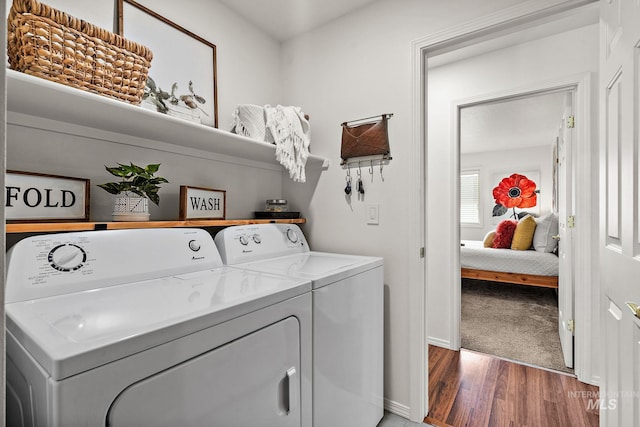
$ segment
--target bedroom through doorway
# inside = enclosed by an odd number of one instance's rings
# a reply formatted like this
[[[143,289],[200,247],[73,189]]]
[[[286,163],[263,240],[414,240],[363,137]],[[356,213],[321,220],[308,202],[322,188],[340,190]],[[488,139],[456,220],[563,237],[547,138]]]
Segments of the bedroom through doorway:
[[[571,232],[560,218],[565,218],[573,211],[571,154],[572,130],[567,127],[572,119],[575,91],[569,87],[484,101],[459,108],[460,180],[460,245],[461,283],[460,326],[461,348],[491,355],[529,365],[573,374],[573,337],[561,337],[562,324],[572,317],[573,307]]]

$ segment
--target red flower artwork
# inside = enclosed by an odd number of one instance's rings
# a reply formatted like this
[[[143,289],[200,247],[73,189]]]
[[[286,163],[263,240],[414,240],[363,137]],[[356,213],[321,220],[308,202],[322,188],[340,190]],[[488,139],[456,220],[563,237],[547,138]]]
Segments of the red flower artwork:
[[[506,208],[527,208],[536,206],[537,202],[536,183],[525,176],[515,173],[508,177],[501,180],[497,187],[493,188],[493,194],[496,204],[502,205]]]

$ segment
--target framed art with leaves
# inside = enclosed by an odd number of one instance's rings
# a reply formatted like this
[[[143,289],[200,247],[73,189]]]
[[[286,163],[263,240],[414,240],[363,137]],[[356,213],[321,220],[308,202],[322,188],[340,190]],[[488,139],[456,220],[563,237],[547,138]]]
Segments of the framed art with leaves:
[[[117,31],[120,35],[150,48],[153,54],[145,96],[143,102],[150,104],[158,111],[166,114],[193,119],[209,126],[218,127],[217,78],[216,46],[212,43],[143,5],[133,0],[117,0]]]

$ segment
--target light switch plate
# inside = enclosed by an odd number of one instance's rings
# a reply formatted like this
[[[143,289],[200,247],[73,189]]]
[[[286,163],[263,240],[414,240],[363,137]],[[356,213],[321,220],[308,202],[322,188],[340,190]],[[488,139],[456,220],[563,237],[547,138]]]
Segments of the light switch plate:
[[[379,224],[379,204],[367,204],[366,207],[367,224],[375,225]]]

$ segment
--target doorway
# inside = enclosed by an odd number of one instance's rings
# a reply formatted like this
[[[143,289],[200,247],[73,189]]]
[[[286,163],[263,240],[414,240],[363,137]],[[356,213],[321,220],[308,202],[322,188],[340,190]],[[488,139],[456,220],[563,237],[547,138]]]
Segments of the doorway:
[[[578,31],[586,25],[593,33],[578,40],[593,40],[593,46],[598,44],[598,3],[591,1],[542,10],[532,3],[526,5],[525,10],[515,8],[415,40],[412,44],[412,121],[415,158],[412,168],[417,179],[411,186],[416,199],[416,209],[412,214],[415,230],[422,230],[408,243],[418,248],[423,247],[424,259],[411,259],[410,314],[414,321],[410,324],[411,348],[411,420],[417,420],[424,416],[429,406],[426,378],[427,343],[454,349],[460,346],[457,320],[453,313],[459,310],[460,300],[454,284],[460,281],[459,258],[458,195],[457,144],[450,144],[459,128],[451,120],[451,101],[433,104],[434,96],[445,98],[478,82],[485,74],[477,73],[464,80],[456,88],[446,83],[453,75],[448,73],[443,84],[434,84],[432,80],[434,62],[450,52],[457,56],[471,45],[480,46],[487,52],[496,49],[486,43],[507,34],[510,41],[522,41],[519,32],[524,28],[535,28],[538,36],[542,27],[549,23],[566,31]],[[598,273],[592,259],[596,241],[589,231],[598,223],[598,202],[590,197],[591,189],[598,184],[595,130],[591,123],[597,123],[597,111],[590,106],[595,105],[594,74],[597,70],[597,59],[587,63],[567,57],[554,57],[556,62],[539,67],[541,57],[562,47],[572,45],[565,40],[548,45],[548,50],[532,54],[521,52],[521,68],[536,76],[534,82],[518,80],[511,87],[528,85],[528,90],[576,86],[576,115],[585,119],[577,121],[575,132],[581,144],[575,168],[577,187],[577,208],[582,219],[574,232],[576,239],[576,283],[581,283],[576,292],[576,323],[584,326],[576,328],[575,346],[588,349],[597,344],[599,318],[598,305]],[[495,91],[495,98],[513,96],[523,90],[504,90],[504,80],[520,75],[509,68],[513,58],[494,65],[503,67],[491,74],[491,85],[484,85],[485,92]],[[583,381],[597,385],[597,354],[583,350],[577,362],[576,375]],[[579,25],[566,21],[584,12],[588,15]],[[434,330],[441,331],[441,336],[431,336]],[[434,308],[431,301],[439,303]]]
[[[572,239],[563,222],[563,237],[558,230],[558,217],[565,218],[573,214],[571,155],[572,129],[566,126],[573,113],[574,88],[520,94],[506,99],[492,99],[459,108],[460,222],[460,260],[463,273],[461,283],[460,326],[461,348],[487,354],[534,366],[573,374],[573,338],[565,334],[568,322],[573,318]],[[512,182],[513,175],[525,180],[529,197],[521,201],[520,206],[508,209],[498,203],[493,191],[501,181]],[[496,230],[506,224],[518,225],[512,241],[493,242]]]

